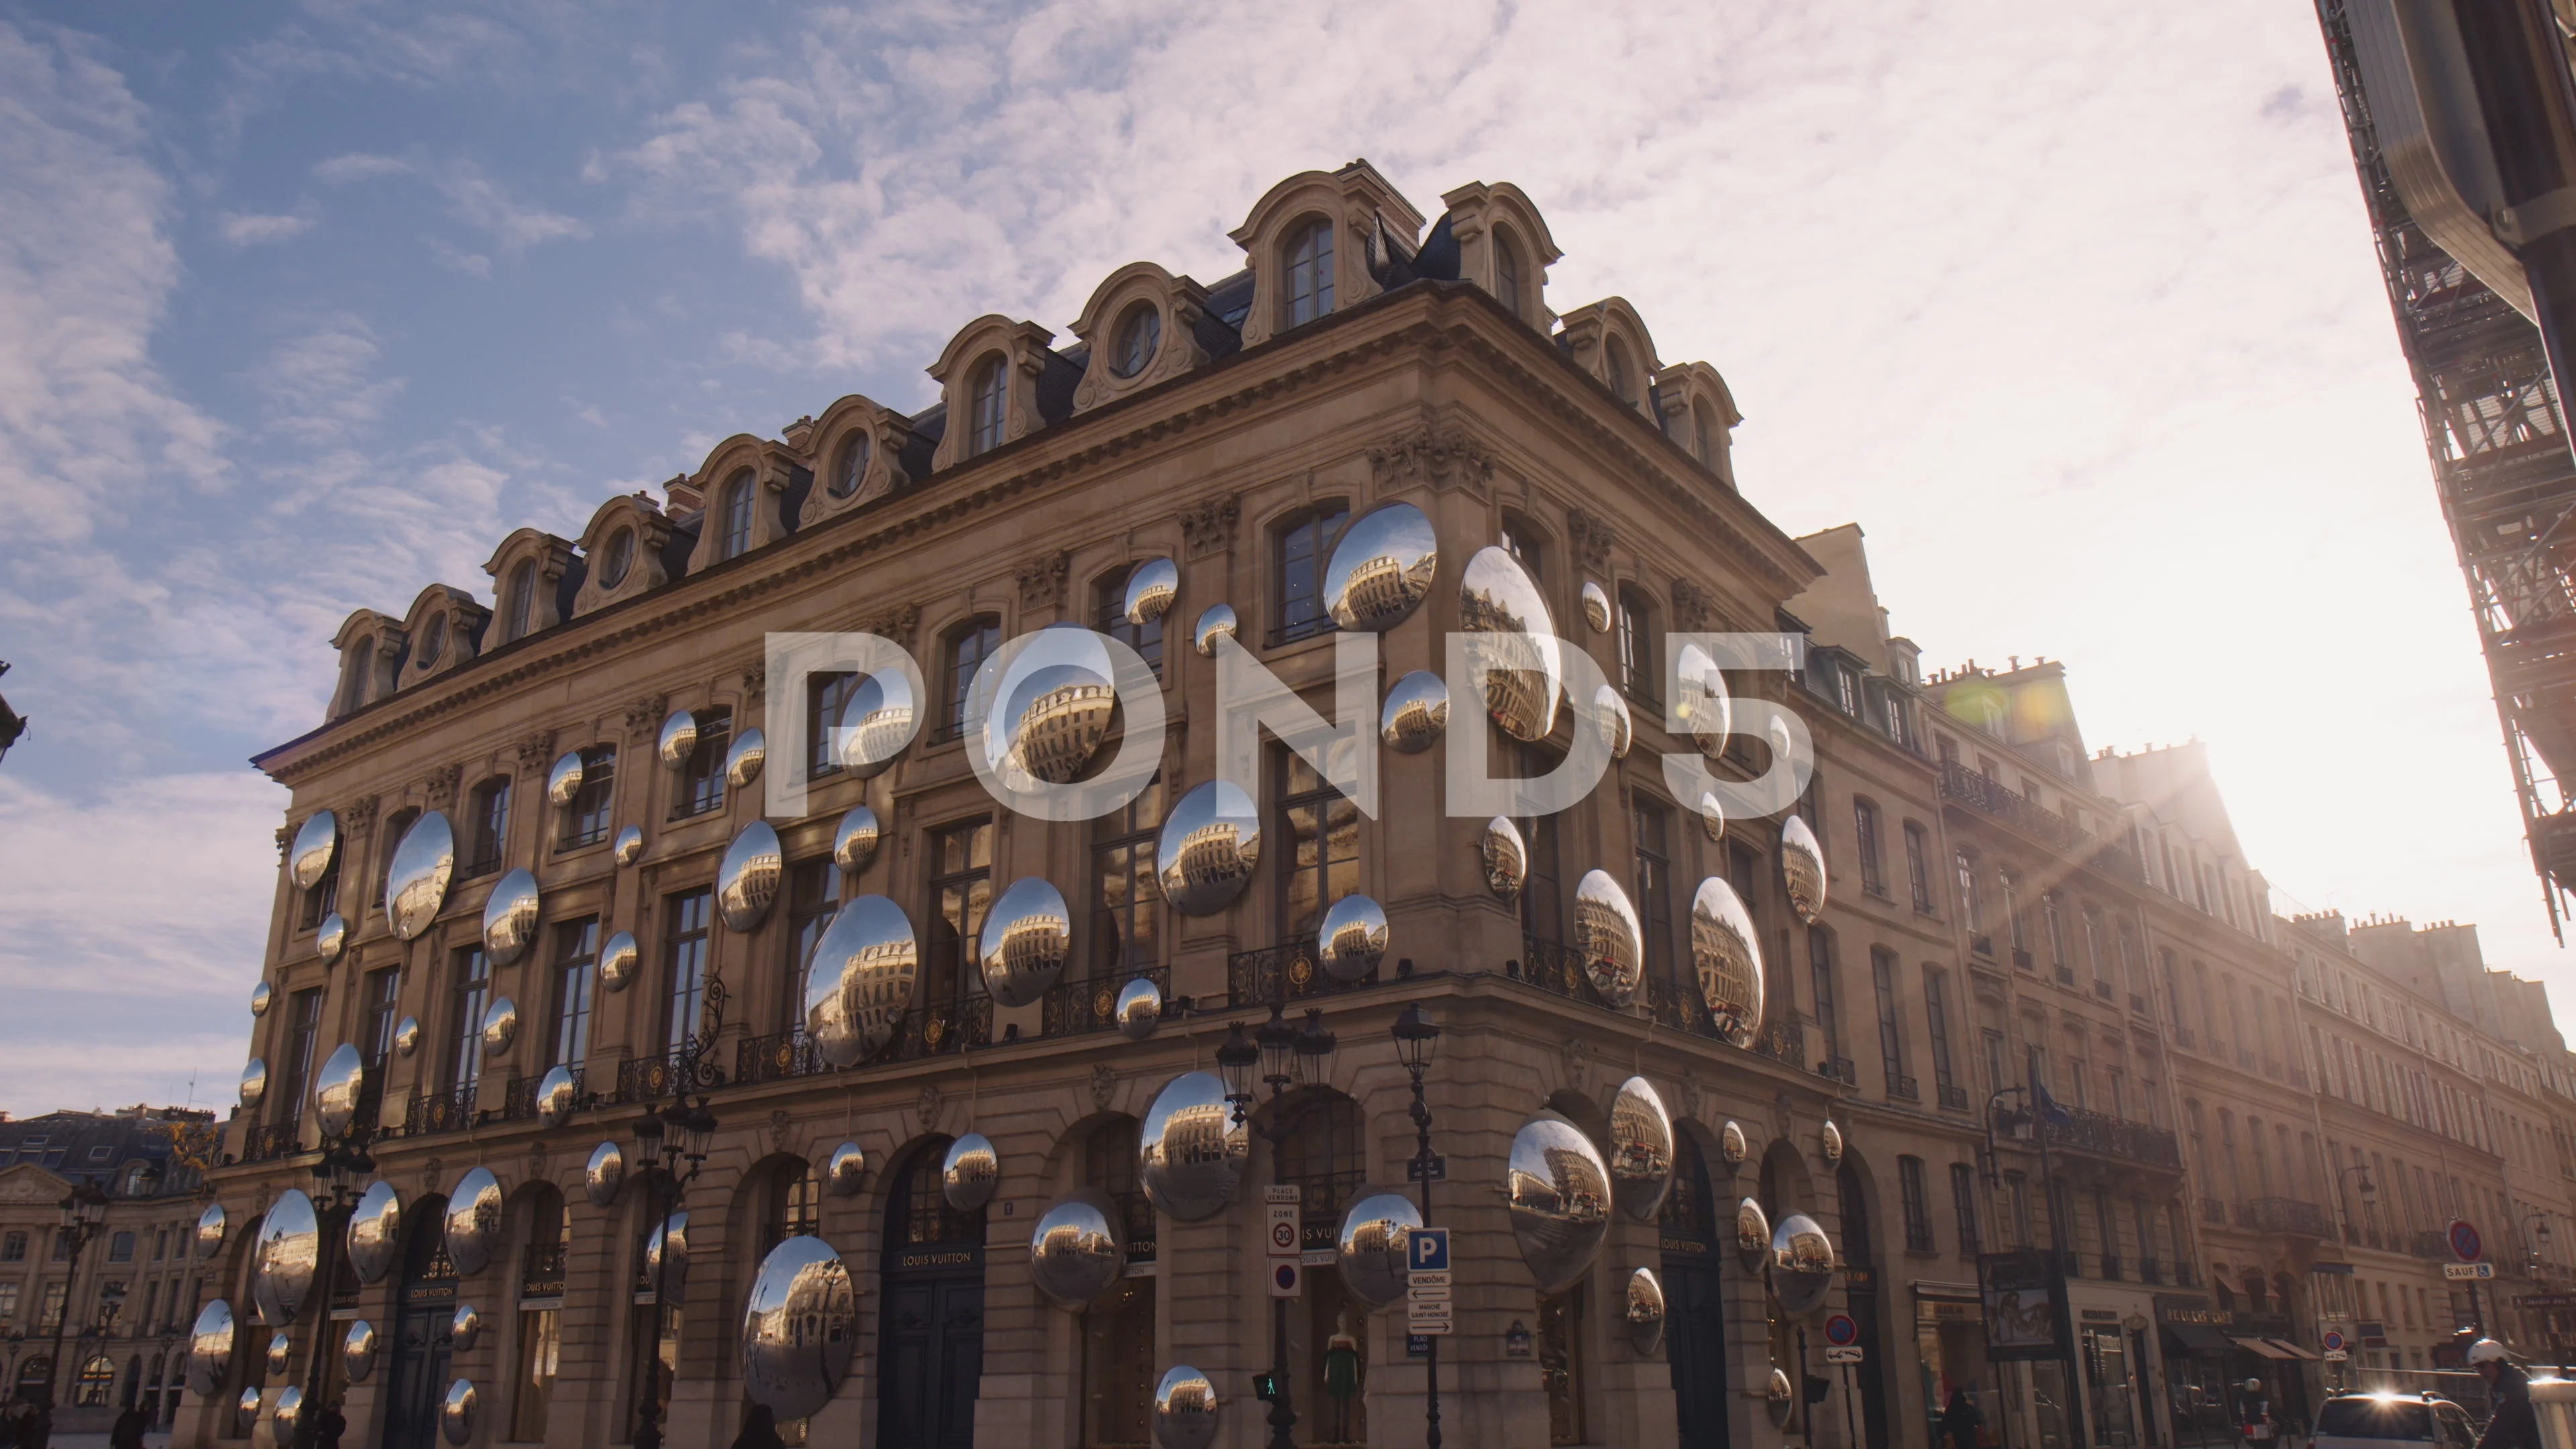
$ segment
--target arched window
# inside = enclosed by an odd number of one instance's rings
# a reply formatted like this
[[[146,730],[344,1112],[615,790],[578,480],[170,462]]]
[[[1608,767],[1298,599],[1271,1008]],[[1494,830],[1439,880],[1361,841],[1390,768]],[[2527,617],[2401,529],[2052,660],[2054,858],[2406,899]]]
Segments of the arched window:
[[[537,567],[534,560],[523,560],[510,571],[505,606],[505,639],[514,640],[524,637],[531,631],[535,621],[534,608],[536,593]]]
[[[1696,399],[1690,409],[1692,450],[1699,461],[1713,469],[1717,462],[1715,439],[1720,431],[1716,425],[1713,411],[1705,399]]]
[[[999,647],[999,620],[991,616],[979,616],[951,629],[945,638],[945,666],[944,717],[940,724],[941,738],[956,738],[965,731],[973,680],[982,663]]]
[[[1150,301],[1140,301],[1131,305],[1123,315],[1116,329],[1111,359],[1111,371],[1122,379],[1135,377],[1152,362],[1159,349],[1162,325],[1161,309]]]
[[[1081,1320],[1084,1444],[1140,1444],[1150,1441],[1151,1401],[1154,1382],[1155,1299],[1152,1278],[1123,1278],[1108,1293],[1085,1308]],[[1135,1176],[1139,1123],[1122,1115],[1097,1126],[1084,1142],[1084,1183],[1115,1203],[1125,1226],[1130,1264],[1155,1260],[1156,1217],[1150,1201],[1138,1187]]]
[[[830,490],[834,497],[849,497],[857,491],[866,474],[872,455],[872,443],[868,433],[862,430],[853,432],[842,445],[831,477]]]
[[[1316,218],[1298,223],[1289,234],[1283,252],[1286,287],[1283,296],[1283,326],[1295,327],[1329,314],[1334,308],[1334,232],[1330,218]]]
[[[1526,319],[1527,315],[1523,305],[1520,256],[1518,247],[1508,231],[1498,228],[1495,232],[1495,292],[1497,297],[1514,316]]]
[[[115,1381],[115,1365],[109,1357],[102,1354],[89,1359],[81,1366],[76,1391],[76,1405],[86,1408],[103,1408],[108,1406]]]
[[[752,539],[756,482],[752,470],[745,468],[735,473],[725,485],[721,500],[720,532],[716,557],[720,560],[736,557],[749,549]]]
[[[968,456],[980,455],[997,447],[1003,442],[1007,370],[1004,358],[996,354],[979,363],[972,375],[970,390],[971,405]]]
[[[446,611],[442,609],[432,614],[424,624],[420,645],[415,651],[413,660],[415,667],[425,669],[435,666],[444,654],[448,640],[449,622]]]
[[[1636,393],[1635,369],[1623,340],[1613,335],[1606,344],[1606,356],[1609,386],[1622,403],[1634,406],[1637,400]]]
[[[600,574],[600,583],[603,588],[613,590],[622,584],[630,572],[636,556],[637,536],[632,527],[621,527],[613,532],[603,551]]]
[[[791,1162],[779,1166],[771,1187],[771,1210],[764,1234],[763,1253],[791,1236],[810,1236],[820,1233],[821,1185],[809,1163]]]

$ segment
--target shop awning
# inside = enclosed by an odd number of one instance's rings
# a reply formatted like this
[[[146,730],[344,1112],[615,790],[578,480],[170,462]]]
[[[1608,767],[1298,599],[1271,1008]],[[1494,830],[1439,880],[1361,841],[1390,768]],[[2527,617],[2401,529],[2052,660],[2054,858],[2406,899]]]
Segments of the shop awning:
[[[2306,1361],[2322,1361],[2320,1355],[2285,1339],[2274,1337],[2265,1340],[2291,1359]]]
[[[2275,1360],[2294,1360],[2300,1356],[2295,1353],[2284,1351],[2280,1346],[2271,1340],[2259,1337],[2245,1336],[2230,1336],[2230,1341],[2235,1345],[2266,1359]]]
[[[2229,1336],[2212,1327],[2198,1324],[2167,1324],[2162,1327],[2164,1333],[2182,1346],[2187,1352],[2195,1354],[2224,1354],[2235,1347]]]

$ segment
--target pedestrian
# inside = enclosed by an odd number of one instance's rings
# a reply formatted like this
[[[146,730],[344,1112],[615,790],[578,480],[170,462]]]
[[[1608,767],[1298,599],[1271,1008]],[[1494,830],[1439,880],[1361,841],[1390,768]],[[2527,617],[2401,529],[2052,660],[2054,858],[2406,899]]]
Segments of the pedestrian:
[[[149,1422],[148,1415],[140,1408],[130,1406],[121,1412],[114,1421],[109,1436],[109,1449],[145,1449],[144,1435]]]
[[[1940,1432],[1949,1449],[1979,1449],[1983,1415],[1961,1385],[1954,1387],[1940,1419]]]
[[[743,1426],[732,1445],[732,1449],[785,1449],[784,1442],[775,1425],[774,1411],[766,1404],[756,1404],[745,1417]]]
[[[21,1446],[25,1449],[49,1449],[52,1420],[52,1402],[49,1390],[34,1400],[28,1414],[22,1422]]]
[[[325,1404],[323,1411],[316,1423],[316,1436],[315,1449],[339,1449],[340,1441],[346,1429],[346,1421],[338,1401],[331,1401]]]
[[[2506,1349],[2493,1339],[2481,1338],[2470,1347],[2467,1358],[2472,1368],[2486,1381],[2492,1398],[2492,1413],[2476,1449],[2541,1449],[2541,1440],[2529,1391],[2529,1378],[2521,1368],[2513,1363]]]

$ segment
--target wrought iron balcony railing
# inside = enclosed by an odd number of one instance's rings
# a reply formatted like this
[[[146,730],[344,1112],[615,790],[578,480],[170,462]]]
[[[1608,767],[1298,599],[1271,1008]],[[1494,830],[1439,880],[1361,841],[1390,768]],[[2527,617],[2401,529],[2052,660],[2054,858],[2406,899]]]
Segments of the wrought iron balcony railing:
[[[743,1085],[782,1080],[816,1073],[827,1069],[803,1028],[799,1026],[787,1032],[743,1039],[737,1046],[733,1081]]]
[[[1970,1110],[1969,1094],[1965,1087],[1955,1084],[1938,1085],[1938,1104],[1941,1108],[1960,1111]]]
[[[2244,1204],[2242,1225],[2256,1232],[2321,1240],[2332,1237],[2330,1221],[2324,1208],[2317,1204],[2284,1197],[2256,1198]]]
[[[507,1087],[501,1117],[505,1121],[535,1119],[538,1114],[538,1091],[544,1077],[514,1076]],[[586,1082],[586,1068],[570,1068],[576,1104],[587,1105]]]
[[[2063,1125],[2051,1121],[2046,1127],[2049,1145],[2179,1171],[2182,1162],[2178,1140],[2172,1131],[2083,1109],[2064,1109],[2070,1121]]]
[[[1228,957],[1229,1002],[1236,1008],[1287,1003],[1375,985],[1382,979],[1383,965],[1355,982],[1341,982],[1323,971],[1312,943],[1300,943],[1235,953]]]
[[[1917,1080],[1911,1076],[1899,1075],[1890,1075],[1888,1093],[1893,1098],[1911,1102],[1920,1102],[1920,1095]]]
[[[2061,851],[2072,854],[2089,852],[2093,845],[2092,838],[2074,828],[2065,818],[2049,811],[1997,782],[1958,763],[1943,765],[1937,781],[1938,795],[1983,812]]]
[[[2227,1205],[2224,1201],[2213,1198],[2202,1198],[2201,1203],[2201,1212],[2204,1223],[2220,1226],[2229,1224],[2230,1216]]]
[[[726,1085],[727,1076],[713,1056],[693,1043],[683,1049],[652,1056],[632,1058],[619,1063],[616,1082],[609,1101],[620,1104],[646,1102],[690,1092],[710,1090]]]
[[[475,1121],[479,1083],[467,1083],[443,1089],[415,1091],[409,1099],[404,1124],[399,1130],[401,1136],[409,1137],[463,1130]]]
[[[300,1150],[299,1132],[300,1122],[292,1119],[277,1124],[255,1123],[245,1129],[240,1161],[247,1163],[274,1160],[294,1155]]]
[[[1119,996],[1130,981],[1141,978],[1152,982],[1161,993],[1168,1011],[1171,1005],[1169,968],[1155,967],[1121,976],[1064,982],[1046,992],[1041,1003],[1041,1035],[1050,1038],[1086,1034],[1115,1028],[1114,1009]]]
[[[559,1298],[564,1294],[566,1273],[566,1249],[560,1244],[532,1245],[525,1250],[522,1263],[520,1295],[523,1299]]]
[[[1516,978],[1557,995],[1605,1009],[1609,1006],[1594,989],[1584,968],[1582,954],[1573,947],[1524,932],[1522,957]]]

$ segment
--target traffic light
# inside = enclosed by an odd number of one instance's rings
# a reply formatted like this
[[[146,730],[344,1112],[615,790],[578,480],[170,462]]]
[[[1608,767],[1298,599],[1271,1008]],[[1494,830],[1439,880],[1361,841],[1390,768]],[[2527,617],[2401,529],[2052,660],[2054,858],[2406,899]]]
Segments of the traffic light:
[[[1263,1402],[1274,1402],[1278,1397],[1278,1388],[1277,1375],[1266,1371],[1253,1374],[1254,1395],[1257,1400]]]

